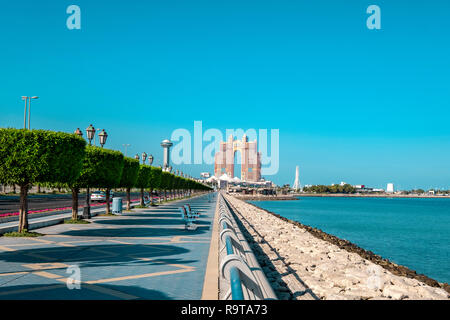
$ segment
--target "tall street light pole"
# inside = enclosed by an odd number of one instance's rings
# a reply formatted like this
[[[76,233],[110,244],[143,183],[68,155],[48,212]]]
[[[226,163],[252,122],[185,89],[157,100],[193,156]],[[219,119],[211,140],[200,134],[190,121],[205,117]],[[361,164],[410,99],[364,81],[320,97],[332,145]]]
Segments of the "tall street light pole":
[[[25,104],[24,119],[24,129],[26,129],[27,109],[27,104],[28,106],[28,128],[30,131],[31,127],[30,125],[31,111],[31,99],[37,99],[40,97],[34,96],[30,97],[26,96],[21,96],[22,100],[25,100]]]
[[[122,144],[125,148],[125,158],[127,155],[127,148],[131,145],[129,144]]]
[[[28,97],[26,96],[22,96],[22,100],[26,101],[25,102],[24,118],[24,129],[26,129],[26,125],[27,113],[27,107]]]
[[[28,129],[31,130],[30,122],[31,114],[31,99],[38,99],[38,97],[36,96],[32,96],[34,97],[29,97],[28,110]]]

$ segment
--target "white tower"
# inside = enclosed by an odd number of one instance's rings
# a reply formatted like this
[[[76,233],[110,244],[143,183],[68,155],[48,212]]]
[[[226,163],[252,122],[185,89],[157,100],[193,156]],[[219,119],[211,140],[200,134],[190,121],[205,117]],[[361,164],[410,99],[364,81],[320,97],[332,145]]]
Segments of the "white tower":
[[[389,183],[388,182],[387,187],[386,193],[394,193],[394,185],[393,183]]]
[[[299,166],[296,166],[296,170],[295,179],[293,187],[294,191],[298,192],[300,189],[299,172]]]
[[[170,147],[174,146],[173,145],[173,144],[169,139],[168,141],[167,139],[162,141],[161,146],[162,146],[164,150],[163,157],[164,155],[163,162],[163,170],[166,170],[170,165]]]

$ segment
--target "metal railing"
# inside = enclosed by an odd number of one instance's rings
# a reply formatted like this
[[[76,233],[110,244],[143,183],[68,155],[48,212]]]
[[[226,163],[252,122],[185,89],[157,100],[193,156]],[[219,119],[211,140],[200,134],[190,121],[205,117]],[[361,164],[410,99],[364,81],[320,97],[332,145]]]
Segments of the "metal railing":
[[[221,230],[219,238],[219,244],[220,277],[219,281],[220,295],[220,300],[253,300],[278,299],[261,268],[254,254],[236,222],[233,212],[227,201],[222,194],[219,194],[218,206],[219,224]]]

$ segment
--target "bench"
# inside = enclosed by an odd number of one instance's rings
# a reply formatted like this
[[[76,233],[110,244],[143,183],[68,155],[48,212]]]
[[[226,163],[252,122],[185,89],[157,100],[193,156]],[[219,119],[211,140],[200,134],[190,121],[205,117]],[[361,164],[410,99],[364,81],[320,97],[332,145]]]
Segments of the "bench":
[[[189,215],[185,207],[180,207],[181,216],[183,220],[185,223],[185,229],[190,230],[196,230],[198,226],[194,223],[195,219],[199,218],[198,217],[198,216]]]
[[[196,217],[197,217],[201,214],[199,212],[192,210],[192,209],[189,204],[185,204],[184,206],[186,210],[188,215]]]

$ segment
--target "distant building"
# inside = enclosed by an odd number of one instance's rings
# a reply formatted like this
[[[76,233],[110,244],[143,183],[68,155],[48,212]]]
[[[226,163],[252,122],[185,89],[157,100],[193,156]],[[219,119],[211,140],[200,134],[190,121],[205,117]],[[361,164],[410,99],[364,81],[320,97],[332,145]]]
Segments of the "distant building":
[[[384,192],[384,189],[375,188],[371,188],[364,185],[354,185],[353,187],[355,188],[355,192],[360,193],[377,193]]]
[[[234,162],[235,154],[238,150],[241,155],[241,175],[240,179],[243,181],[259,182],[261,178],[261,152],[257,152],[257,143],[256,139],[253,141],[248,141],[248,137],[244,134],[241,140],[236,140],[231,134],[226,142],[220,142],[220,149],[215,155],[215,163],[214,176],[219,177],[226,173],[231,178],[235,177],[234,172],[235,164]]]
[[[393,183],[389,183],[387,184],[386,193],[394,193],[394,185]]]

